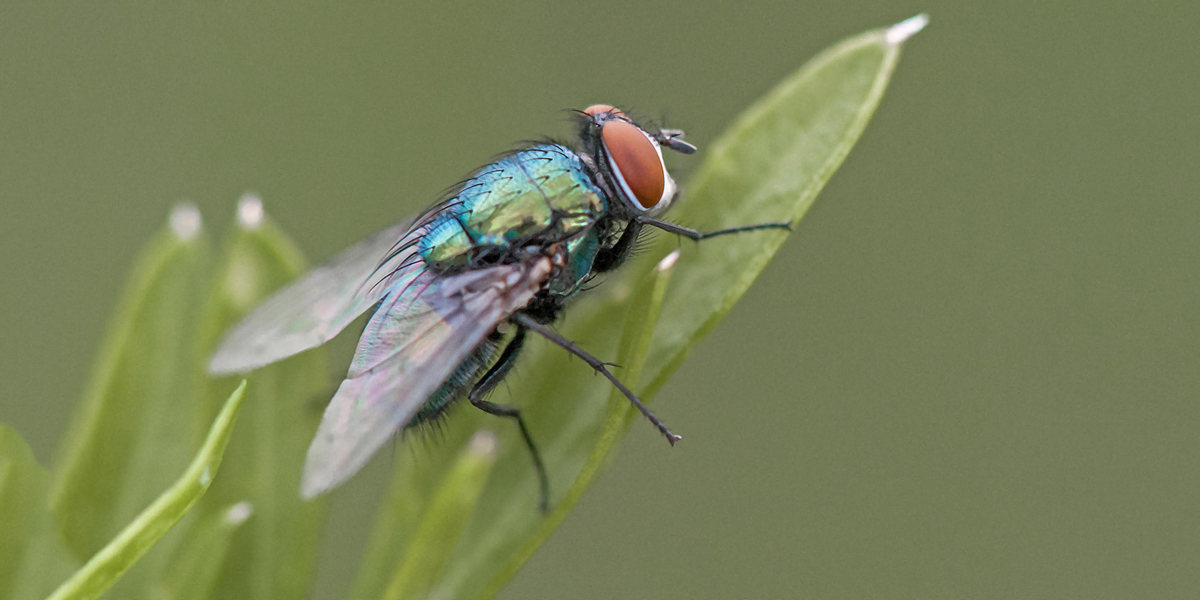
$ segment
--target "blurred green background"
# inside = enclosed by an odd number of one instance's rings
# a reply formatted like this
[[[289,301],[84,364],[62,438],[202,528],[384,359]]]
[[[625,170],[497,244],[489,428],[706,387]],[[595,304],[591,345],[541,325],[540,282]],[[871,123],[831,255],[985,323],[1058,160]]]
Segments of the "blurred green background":
[[[1046,2],[803,2],[416,3],[42,2],[7,0],[0,15],[0,418],[16,427],[49,464],[134,254],[181,198],[199,204],[211,230],[223,231],[243,190],[260,191],[270,214],[317,260],[430,203],[441,190],[519,139],[571,133],[561,109],[606,101],[665,118],[704,148],[744,107],[822,48],[847,35],[929,11],[932,25],[908,45],[889,91],[864,137],[762,279],[660,394],[657,409],[687,440],[670,450],[653,429],[638,422],[613,467],[504,593],[502,598],[1069,598],[1193,596],[1200,585],[1200,373],[1198,189],[1200,6],[1194,3]],[[349,584],[388,465],[384,458],[336,494],[316,596],[335,599]]]

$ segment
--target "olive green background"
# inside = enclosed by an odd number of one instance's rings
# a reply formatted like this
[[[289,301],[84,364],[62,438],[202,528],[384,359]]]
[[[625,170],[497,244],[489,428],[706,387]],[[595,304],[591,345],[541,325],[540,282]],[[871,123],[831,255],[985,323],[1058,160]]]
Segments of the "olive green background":
[[[445,187],[521,138],[571,134],[562,109],[607,101],[666,118],[704,148],[745,106],[824,47],[847,35],[929,11],[933,22],[907,48],[882,106],[859,144],[774,263],[658,397],[658,411],[686,440],[671,450],[651,427],[637,424],[612,468],[505,592],[503,598],[1193,598],[1200,587],[1200,372],[1198,193],[1200,5],[1184,2],[776,2],[440,3],[44,2],[5,0],[0,17],[0,420],[18,427],[48,464],[134,254],[181,198],[197,202],[214,232],[224,229],[243,190],[263,193],[268,211],[318,260],[428,204]],[[336,599],[349,583],[388,464],[379,460],[336,495],[316,596]],[[675,160],[682,182],[695,159]]]

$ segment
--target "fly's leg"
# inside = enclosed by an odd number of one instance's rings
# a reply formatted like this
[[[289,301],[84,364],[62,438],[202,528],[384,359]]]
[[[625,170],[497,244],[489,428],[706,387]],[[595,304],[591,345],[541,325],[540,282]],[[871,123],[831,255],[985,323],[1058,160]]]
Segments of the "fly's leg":
[[[528,315],[519,312],[512,315],[509,319],[520,327],[531,330],[583,360],[587,364],[597,372],[604,376],[625,395],[630,402],[664,435],[672,446],[682,438],[670,432],[664,423],[659,419],[640,401],[635,394],[626,387],[607,369],[606,364],[588,353],[547,326],[538,322]]]
[[[783,229],[791,231],[792,227],[791,222],[772,222],[721,229],[705,232],[673,223],[648,217],[639,216],[629,221],[617,242],[610,248],[600,250],[595,257],[592,268],[594,272],[601,273],[613,270],[623,264],[630,254],[634,244],[640,235],[644,226],[651,226],[667,232],[689,238],[696,242],[723,235],[770,229]]]
[[[630,221],[626,226],[620,237],[612,247],[607,249],[601,249],[594,258],[592,268],[596,272],[608,272],[618,267],[625,262],[642,230],[642,224],[636,221]]]
[[[669,222],[642,216],[637,216],[635,222],[654,227],[664,231],[685,237],[697,242],[703,240],[722,235],[741,233],[751,231],[771,229],[779,229],[792,230],[792,222],[771,222],[721,229],[705,232]]]
[[[511,370],[523,346],[526,335],[526,328],[518,326],[513,339],[508,343],[497,362],[483,375],[468,394],[468,398],[472,405],[492,415],[514,419],[518,426],[523,439],[531,455],[538,478],[540,498],[539,507],[544,513],[549,507],[549,489],[548,476],[539,452],[531,436],[519,409],[493,403],[483,399],[486,395],[490,393]]]

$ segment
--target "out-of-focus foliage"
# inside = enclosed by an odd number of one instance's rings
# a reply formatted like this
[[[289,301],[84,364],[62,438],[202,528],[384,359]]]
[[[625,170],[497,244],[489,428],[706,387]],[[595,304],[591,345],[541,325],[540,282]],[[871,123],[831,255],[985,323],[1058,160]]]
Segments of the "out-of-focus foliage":
[[[50,596],[50,600],[92,600],[101,596],[181,519],[208,489],[216,475],[243,401],[246,384],[244,380],[234,391],[215,420],[206,440],[185,472],[174,484],[159,496],[111,541],[99,550],[77,571]]]
[[[326,500],[304,501],[297,495],[306,449],[315,431],[321,414],[321,404],[331,384],[322,351],[310,351],[254,372],[241,425],[231,440],[228,461],[222,475],[197,510],[208,519],[217,519],[236,503],[249,502],[254,514],[234,535],[210,597],[241,598],[305,598],[312,583],[319,535],[326,510]],[[225,331],[268,294],[305,270],[306,263],[298,249],[263,213],[259,198],[248,195],[240,201],[237,223],[225,243],[207,297],[199,339],[204,363]],[[210,379],[201,373],[198,377],[199,410],[202,416],[216,410],[236,378]]]

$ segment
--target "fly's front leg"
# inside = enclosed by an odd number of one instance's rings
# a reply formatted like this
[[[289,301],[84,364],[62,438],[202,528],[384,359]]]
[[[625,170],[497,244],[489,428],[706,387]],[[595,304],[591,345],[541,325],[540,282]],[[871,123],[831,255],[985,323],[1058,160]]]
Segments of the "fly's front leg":
[[[657,228],[667,232],[682,236],[697,242],[722,235],[733,234],[759,230],[776,229],[792,230],[792,222],[774,222],[727,228],[704,232],[677,224],[648,217],[639,216],[635,218],[635,222]]]
[[[468,398],[472,405],[492,415],[514,419],[518,426],[523,439],[531,455],[539,482],[540,508],[544,513],[549,507],[549,489],[548,476],[542,459],[519,409],[493,403],[483,399],[488,394],[498,385],[514,366],[525,341],[526,329],[518,324],[515,335],[505,348],[497,362],[483,375],[468,394]]]
[[[641,222],[630,221],[615,244],[610,248],[600,250],[594,258],[592,267],[593,271],[601,273],[610,271],[622,265],[630,254],[637,239],[640,235],[642,228]]]

